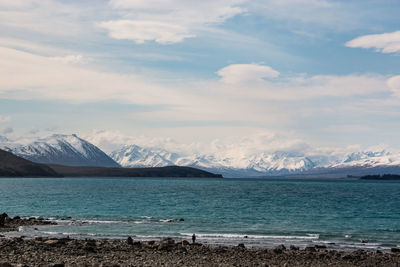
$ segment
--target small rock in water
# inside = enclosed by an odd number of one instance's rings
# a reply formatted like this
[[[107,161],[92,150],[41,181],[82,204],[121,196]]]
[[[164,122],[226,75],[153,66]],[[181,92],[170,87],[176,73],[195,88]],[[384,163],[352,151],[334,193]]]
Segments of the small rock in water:
[[[299,250],[299,248],[293,245],[290,245],[290,250]]]
[[[129,245],[133,245],[133,241],[132,237],[129,236],[127,239],[127,244]]]
[[[180,218],[179,221],[184,221],[184,219],[182,218]]]

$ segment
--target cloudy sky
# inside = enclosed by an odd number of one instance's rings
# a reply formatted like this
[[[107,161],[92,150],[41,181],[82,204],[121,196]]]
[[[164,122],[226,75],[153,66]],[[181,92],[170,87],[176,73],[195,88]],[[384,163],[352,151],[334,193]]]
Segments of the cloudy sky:
[[[153,145],[163,143],[191,145],[224,142],[233,145],[244,140],[261,140],[252,143],[252,147],[275,147],[277,143],[287,145],[304,143],[317,147],[338,147],[383,145],[400,148],[400,10],[399,0],[364,0],[344,1],[322,0],[205,0],[201,1],[177,0],[0,0],[0,134],[9,138],[49,135],[53,133],[78,134],[110,150],[113,143],[134,142]]]

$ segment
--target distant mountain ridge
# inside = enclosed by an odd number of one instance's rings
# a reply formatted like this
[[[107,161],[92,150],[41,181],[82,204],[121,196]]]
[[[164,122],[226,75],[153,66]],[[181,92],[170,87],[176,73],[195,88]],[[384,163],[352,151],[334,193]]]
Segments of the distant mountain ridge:
[[[271,153],[261,153],[239,158],[222,156],[194,154],[187,156],[183,156],[160,149],[145,148],[131,144],[111,153],[110,156],[123,167],[170,166],[174,165],[183,166],[188,166],[201,169],[212,172],[222,173],[226,177],[263,176],[279,176],[316,175],[318,174],[325,175],[330,172],[336,175],[358,174],[363,175],[368,174],[368,171],[377,174],[389,170],[400,173],[400,155],[391,153],[384,150],[380,151],[366,151],[352,152],[347,154],[342,157],[314,156],[306,156],[296,153],[284,152],[278,151]]]
[[[64,135],[56,134],[49,137],[32,140],[23,140],[20,142],[11,141],[4,138],[0,139],[0,148],[28,160],[38,163],[48,163],[65,165],[70,166],[90,166],[113,167],[119,167],[121,166],[117,163],[101,150],[92,144],[82,139],[75,135]]]
[[[31,161],[41,163],[74,166],[141,168],[173,166],[183,166],[196,168],[213,173],[220,173],[227,177],[251,177],[274,176],[316,176],[320,175],[326,177],[337,176],[379,174],[391,173],[395,174],[400,173],[400,154],[383,150],[357,151],[334,156],[321,154],[307,156],[299,152],[278,151],[272,152],[260,152],[249,154],[224,153],[224,150],[217,153],[183,155],[158,148],[143,147],[136,145],[127,145],[107,155],[97,147],[75,135],[53,135],[49,137],[29,140],[12,141],[0,136],[0,148]]]
[[[220,174],[215,174],[201,170],[187,167],[181,167],[175,166],[167,167],[145,168],[127,168],[105,167],[70,166],[66,166],[60,165],[35,163],[14,155],[10,152],[5,151],[0,149],[0,178],[3,177],[159,177],[202,178],[222,178]]]

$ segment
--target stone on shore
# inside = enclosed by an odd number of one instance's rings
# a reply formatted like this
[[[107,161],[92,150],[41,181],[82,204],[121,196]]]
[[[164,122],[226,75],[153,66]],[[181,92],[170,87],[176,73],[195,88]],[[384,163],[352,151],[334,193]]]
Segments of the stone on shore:
[[[198,244],[189,244],[183,241],[177,243],[172,239],[166,239],[160,242],[142,242],[140,247],[133,249],[127,247],[127,242],[123,240],[98,240],[50,239],[42,238],[30,239],[13,238],[9,239],[0,239],[0,258],[4,267],[15,266],[127,266],[252,266],[377,266],[400,266],[400,253],[375,253],[368,251],[357,251],[349,252],[318,250],[311,246],[314,251],[298,249],[287,250],[282,244],[274,249],[262,249],[230,247],[210,247]],[[57,241],[57,245],[46,245]]]
[[[129,236],[127,239],[127,244],[129,245],[133,245],[134,242],[133,241],[132,237]]]

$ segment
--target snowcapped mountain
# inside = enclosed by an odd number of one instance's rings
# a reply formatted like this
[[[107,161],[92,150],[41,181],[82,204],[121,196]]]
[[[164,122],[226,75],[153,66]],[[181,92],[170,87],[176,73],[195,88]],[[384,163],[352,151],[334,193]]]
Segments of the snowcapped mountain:
[[[46,138],[42,138],[35,140],[24,140],[12,141],[2,138],[0,140],[0,148],[28,160],[39,163],[49,163],[73,166],[92,166],[115,167],[119,167],[119,165],[101,150],[92,144],[82,139],[75,135],[63,135],[57,134]]]
[[[380,166],[389,166],[400,165],[400,153],[393,153],[383,150],[381,151],[363,151],[355,152],[347,154],[343,160],[339,162],[331,165],[334,167],[343,166],[349,167],[354,166],[375,167]]]
[[[283,152],[276,152],[271,154],[263,153],[259,155],[255,155],[249,158],[249,163],[248,168],[253,169],[260,172],[279,173],[281,174],[286,173],[299,172],[307,170],[313,168],[315,165],[310,159],[304,156]]]
[[[387,166],[400,166],[400,154],[394,154],[384,150],[380,151],[362,151],[342,154],[334,156],[320,155],[306,156],[298,153],[284,152],[279,151],[271,153],[258,153],[252,155],[232,156],[228,156],[223,153],[206,155],[202,154],[184,155],[169,152],[161,149],[145,148],[135,145],[125,147],[110,154],[111,157],[123,167],[155,167],[176,165],[181,166],[188,166],[197,168],[216,173],[220,173],[227,177],[259,176],[276,175],[284,175],[297,174],[320,168],[327,170],[331,169],[336,171],[341,168],[358,167],[369,168]]]
[[[236,158],[212,155],[204,155],[196,154],[187,156],[183,156],[160,149],[155,149],[145,148],[135,145],[126,146],[119,150],[112,152],[109,156],[124,167],[156,167],[176,165],[179,166],[189,166],[213,172],[221,173],[226,176],[244,176],[242,175],[258,176],[268,174],[284,174],[303,171],[313,168],[315,165],[309,158],[293,154],[282,152],[276,152],[272,154],[263,153],[258,155],[253,155],[249,157]]]
[[[360,170],[371,172],[373,168],[378,168],[382,171],[393,171],[400,170],[400,152],[390,152],[386,150],[376,150],[358,151],[347,153],[342,152],[328,153],[315,153],[311,155],[307,155],[301,152],[289,152],[285,151],[245,153],[241,153],[234,150],[225,151],[223,150],[206,154],[195,153],[191,154],[183,154],[173,153],[163,149],[157,148],[141,147],[137,145],[128,145],[107,155],[94,145],[74,135],[53,135],[49,137],[34,140],[22,139],[15,141],[0,136],[0,148],[31,161],[41,163],[51,163],[74,166],[137,167],[187,166],[222,174],[226,177],[278,176],[283,175],[292,175],[312,173],[339,173],[349,174],[350,169],[355,173],[361,173]]]
[[[143,148],[136,145],[129,145],[131,146],[126,146],[119,150],[111,153],[110,157],[124,167],[157,167],[170,166],[177,165],[173,162],[175,162],[178,157],[176,154],[168,152],[164,150],[153,151],[147,148]]]

